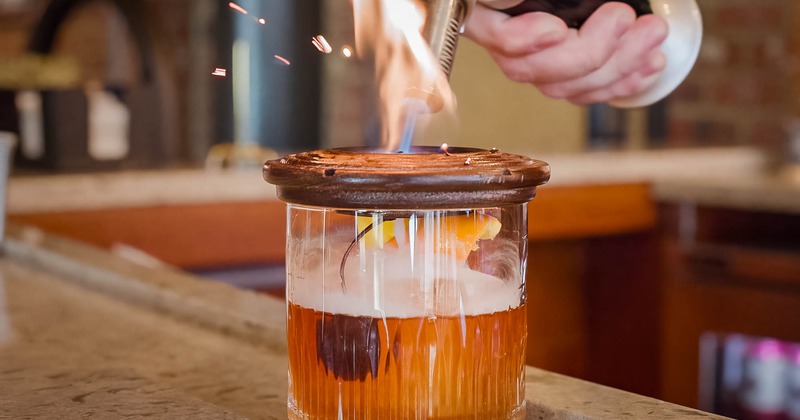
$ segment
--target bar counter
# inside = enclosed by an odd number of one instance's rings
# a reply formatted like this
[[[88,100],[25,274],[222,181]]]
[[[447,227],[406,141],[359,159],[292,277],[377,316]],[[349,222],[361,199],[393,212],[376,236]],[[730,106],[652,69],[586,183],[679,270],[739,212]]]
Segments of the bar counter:
[[[284,302],[278,299],[206,280],[166,267],[147,267],[124,260],[101,249],[45,233],[38,229],[11,225],[5,244],[5,255],[0,260],[0,418],[73,418],[82,417],[223,418],[286,419],[287,367]],[[713,415],[531,368],[527,372],[527,419],[722,418]]]
[[[44,230],[109,249],[119,243],[141,250],[171,265],[191,269],[199,269],[271,263],[282,264],[284,259],[285,204],[277,199],[274,187],[265,183],[258,168],[245,170],[220,170],[182,169],[58,175],[13,176],[9,184],[8,213],[13,223],[38,226]],[[656,223],[656,201],[652,190],[672,182],[688,182],[690,186],[702,179],[739,179],[743,173],[762,173],[766,164],[763,154],[749,148],[720,148],[716,149],[625,152],[607,152],[541,157],[552,165],[552,180],[540,189],[530,208],[529,238],[534,241],[582,239],[634,233],[653,229]],[[746,192],[751,202],[765,203],[770,201],[758,195]],[[684,186],[676,192],[693,190]]]

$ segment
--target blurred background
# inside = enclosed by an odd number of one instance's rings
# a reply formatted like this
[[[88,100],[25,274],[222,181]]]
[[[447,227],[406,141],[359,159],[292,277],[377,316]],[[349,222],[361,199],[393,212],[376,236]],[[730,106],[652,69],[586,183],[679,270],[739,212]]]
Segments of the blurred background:
[[[0,4],[0,85],[4,90],[83,89],[89,82],[122,91],[154,85],[160,101],[152,111],[162,114],[163,145],[149,152],[152,165],[202,163],[212,145],[231,142],[252,143],[282,151],[365,143],[371,140],[370,126],[376,105],[370,61],[343,56],[342,47],[354,48],[351,7],[347,1],[294,1],[289,6],[277,1],[238,1],[246,15],[229,6],[229,2],[208,0],[119,2],[125,7],[114,7],[114,2],[88,1],[59,19],[42,20],[47,0],[3,0]],[[785,150],[790,123],[797,113],[798,73],[794,3],[767,0],[752,8],[743,3],[701,0],[706,34],[699,62],[687,81],[669,99],[643,110],[619,111],[603,106],[579,107],[541,97],[535,89],[508,83],[485,52],[466,39],[460,45],[452,83],[459,100],[459,128],[451,143],[542,153],[616,149],[752,145],[774,150]],[[324,55],[311,44],[312,37],[323,34],[334,50]],[[15,126],[6,113],[2,123],[7,131]],[[211,76],[217,67],[226,71],[224,75]],[[42,32],[53,40],[42,45]],[[286,58],[291,64],[275,59],[275,55]],[[43,26],[38,37],[35,28]]]
[[[800,418],[800,184],[800,95],[800,3],[781,0],[700,0],[706,35],[697,65],[682,86],[663,101],[645,109],[619,110],[604,105],[578,106],[542,97],[534,88],[508,82],[484,51],[466,39],[461,40],[451,81],[458,99],[458,123],[447,143],[521,153],[550,161],[554,177],[531,206],[529,277],[529,364],[639,393],[742,418]],[[92,1],[0,0],[0,130],[19,136],[9,188],[8,214],[12,223],[28,224],[94,244],[146,264],[168,265],[206,277],[282,296],[284,209],[259,174],[264,160],[294,151],[375,143],[379,126],[372,63],[354,56],[352,8],[348,0],[238,0],[186,0]],[[331,51],[311,43],[322,34]]]

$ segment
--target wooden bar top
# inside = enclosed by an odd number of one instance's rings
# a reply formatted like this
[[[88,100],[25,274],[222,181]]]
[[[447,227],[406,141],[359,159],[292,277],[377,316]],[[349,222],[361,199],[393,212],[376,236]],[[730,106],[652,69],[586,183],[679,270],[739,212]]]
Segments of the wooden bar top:
[[[136,248],[168,264],[184,268],[197,269],[262,264],[281,264],[284,257],[285,223],[284,205],[277,199],[274,188],[264,182],[258,170],[212,170],[184,169],[176,170],[11,177],[9,188],[8,211],[12,222],[37,226],[51,232],[110,249],[116,245]],[[764,158],[750,148],[730,148],[705,150],[590,153],[579,155],[541,157],[552,165],[552,181],[539,189],[537,198],[530,205],[529,238],[534,241],[600,237],[646,231],[654,227],[656,211],[651,190],[653,185],[670,179],[701,178],[728,173],[750,173],[764,167]]]

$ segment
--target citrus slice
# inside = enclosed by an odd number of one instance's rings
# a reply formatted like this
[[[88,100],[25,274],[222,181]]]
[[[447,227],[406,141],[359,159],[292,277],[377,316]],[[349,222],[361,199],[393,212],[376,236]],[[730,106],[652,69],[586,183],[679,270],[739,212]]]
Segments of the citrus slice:
[[[439,233],[434,236],[435,247],[434,252],[454,255],[458,261],[465,262],[469,254],[479,248],[478,244],[479,240],[490,240],[495,238],[501,229],[501,224],[499,220],[491,215],[479,214],[448,216],[441,219]],[[419,230],[418,235],[422,235],[423,230]],[[420,229],[425,228],[420,225]]]
[[[359,216],[357,219],[357,228],[359,233],[364,232],[365,229],[370,228],[363,236],[362,238],[367,248],[381,248],[395,238],[395,220],[383,221],[375,226],[375,222],[373,218],[368,216]]]
[[[473,213],[435,218],[436,226],[430,227],[434,245],[433,253],[454,255],[458,261],[465,262],[470,253],[478,249],[478,241],[483,240],[490,240],[496,237],[501,228],[501,222],[496,218],[490,215]],[[408,240],[408,221],[404,219],[396,219],[382,222],[365,233],[362,238],[366,247],[371,248],[397,248],[399,244],[405,245]],[[416,241],[424,244],[426,228],[423,218],[417,218]],[[358,231],[362,232],[374,223],[372,217],[358,217],[357,223]],[[397,237],[398,233],[402,234],[400,238]]]

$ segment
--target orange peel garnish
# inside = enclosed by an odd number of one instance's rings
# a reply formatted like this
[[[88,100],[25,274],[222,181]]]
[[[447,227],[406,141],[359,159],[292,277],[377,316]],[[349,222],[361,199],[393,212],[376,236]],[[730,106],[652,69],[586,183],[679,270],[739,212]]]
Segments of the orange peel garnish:
[[[367,248],[373,248],[377,247],[381,248],[395,238],[395,220],[388,220],[380,223],[376,226],[372,226],[370,229],[362,238]],[[357,219],[357,226],[358,232],[362,232],[369,227],[374,224],[373,218],[366,216],[359,216]]]
[[[435,252],[445,254],[453,254],[459,262],[464,262],[471,252],[478,250],[480,240],[490,240],[495,238],[501,229],[501,224],[499,220],[493,216],[482,214],[470,214],[468,215],[459,215],[442,218],[441,225],[441,232],[435,240]]]
[[[496,217],[485,214],[474,213],[442,217],[437,219],[439,226],[434,228],[434,253],[454,255],[458,261],[465,262],[470,253],[479,249],[479,241],[494,239],[501,230],[502,224]],[[362,239],[367,247],[392,248],[398,247],[398,240],[395,229],[401,224],[403,229],[408,233],[408,223],[404,218],[381,222],[378,227],[373,226],[371,230],[364,235]],[[358,228],[360,233],[374,221],[371,217],[358,217]],[[425,233],[425,222],[419,219],[416,231],[416,239],[423,242]]]

